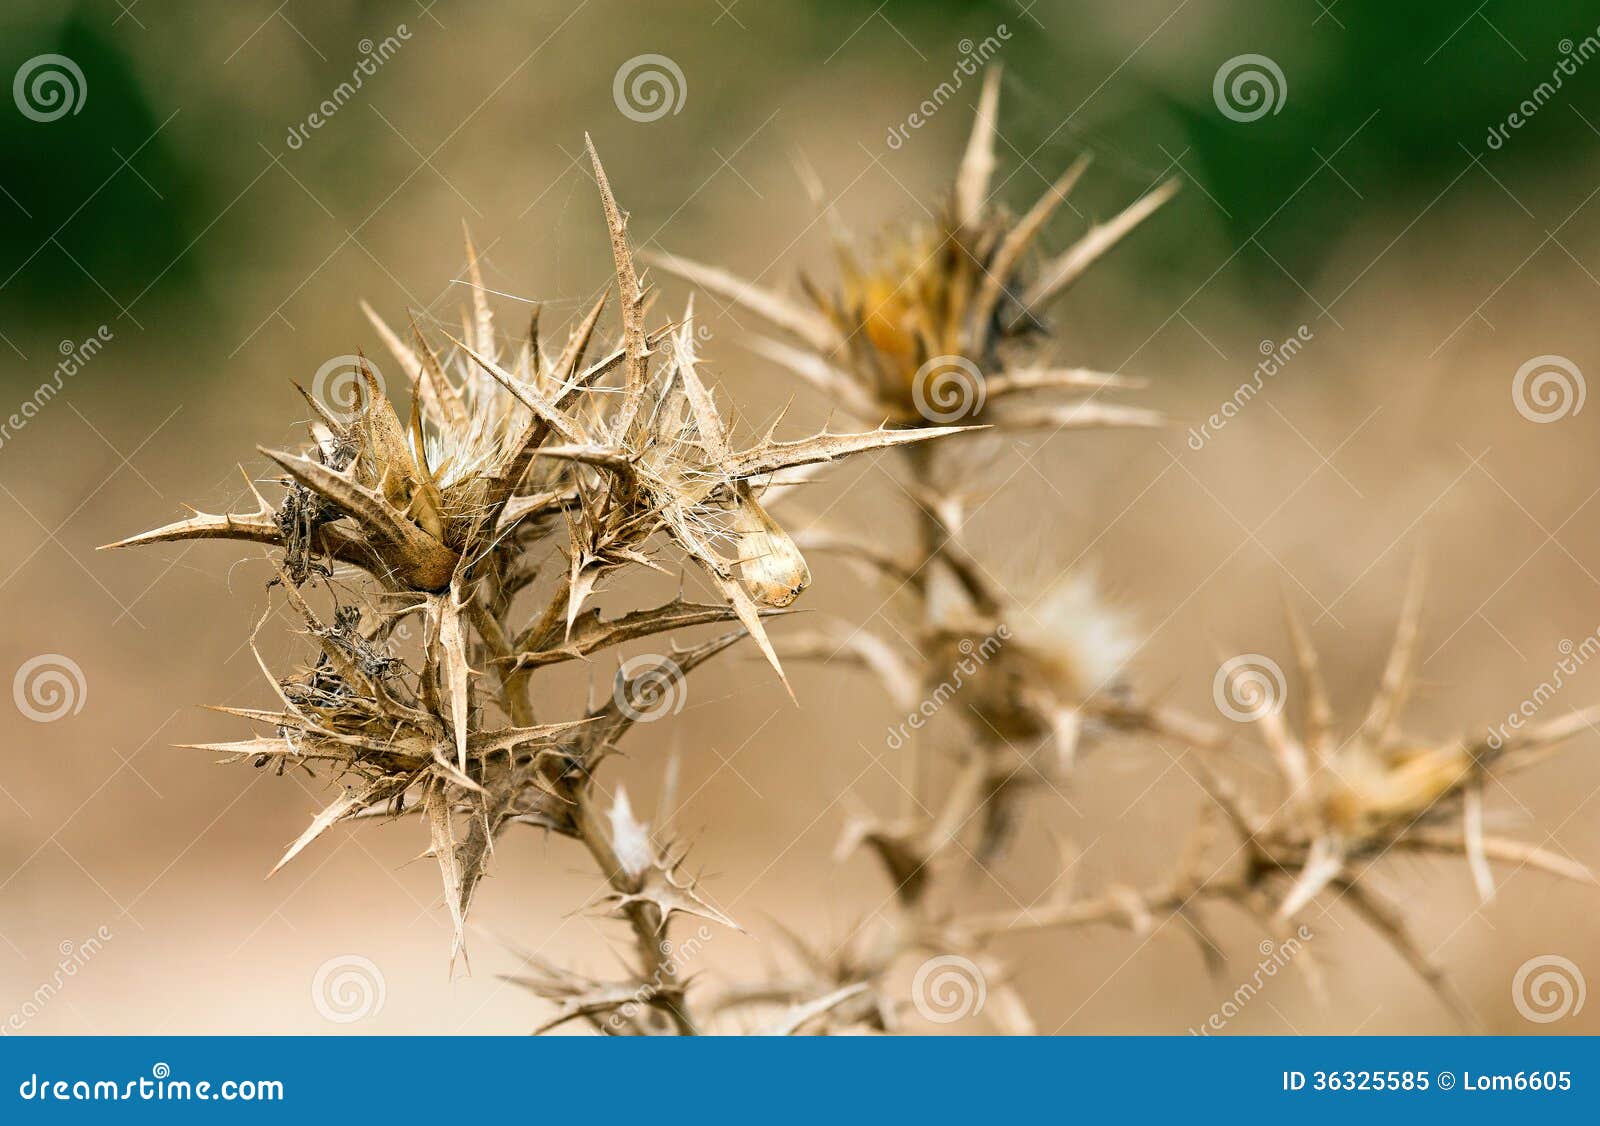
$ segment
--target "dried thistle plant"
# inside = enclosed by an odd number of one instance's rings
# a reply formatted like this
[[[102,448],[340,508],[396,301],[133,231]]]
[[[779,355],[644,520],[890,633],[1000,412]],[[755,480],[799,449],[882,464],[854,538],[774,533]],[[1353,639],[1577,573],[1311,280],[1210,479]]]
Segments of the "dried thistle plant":
[[[1178,180],[1163,184],[1105,223],[1095,225],[1068,248],[1036,265],[1029,258],[1046,226],[1082,176],[1089,159],[1079,159],[1018,219],[991,204],[1000,71],[987,74],[977,118],[953,193],[929,225],[886,237],[875,255],[863,263],[848,232],[835,232],[840,284],[830,292],[803,278],[805,304],[688,258],[667,254],[649,256],[654,263],[766,320],[789,339],[756,339],[757,348],[823,393],[835,405],[865,420],[887,419],[899,426],[988,424],[1006,430],[1155,425],[1160,417],[1151,411],[1099,401],[1100,392],[1138,386],[1123,377],[1043,362],[1036,356],[1046,331],[1046,309],[1112,247],[1175,193]],[[1032,401],[1040,391],[1089,390],[1089,398],[1041,405]]]
[[[1307,701],[1304,733],[1292,734],[1280,715],[1281,699],[1253,714],[1285,787],[1272,814],[1263,816],[1229,776],[1228,740],[1210,724],[1139,696],[1125,667],[1140,645],[1121,615],[1101,602],[1085,575],[1066,575],[1023,607],[965,542],[967,476],[942,471],[951,446],[907,446],[901,459],[920,534],[916,552],[902,555],[849,531],[812,528],[800,546],[839,553],[879,577],[909,610],[892,630],[907,646],[846,621],[786,637],[782,653],[871,671],[899,712],[913,717],[949,703],[960,724],[961,757],[947,785],[915,790],[896,817],[856,816],[841,840],[840,859],[863,847],[878,861],[893,889],[894,914],[873,913],[828,951],[783,931],[795,970],[729,989],[718,1008],[816,1005],[808,1030],[895,1029],[904,1006],[892,975],[919,958],[924,971],[950,957],[960,963],[960,990],[987,987],[989,1017],[1002,1032],[1030,1033],[1037,1028],[996,946],[1005,937],[1029,930],[1120,924],[1141,935],[1180,915],[1213,971],[1224,958],[1199,912],[1206,902],[1229,901],[1281,940],[1323,892],[1350,905],[1467,1022],[1470,1014],[1439,968],[1410,937],[1400,916],[1362,882],[1370,867],[1394,848],[1465,856],[1481,895],[1491,895],[1490,861],[1529,866],[1593,885],[1588,868],[1536,846],[1483,831],[1484,782],[1523,767],[1600,716],[1599,708],[1528,728],[1497,746],[1468,740],[1420,741],[1399,734],[1420,614],[1420,569],[1378,694],[1359,729],[1338,741],[1313,647],[1293,613],[1288,620]],[[1087,163],[1075,163],[1018,222],[989,206],[999,74],[990,71],[951,199],[936,229],[896,243],[872,268],[858,266],[847,241],[839,245],[842,285],[832,295],[803,279],[809,307],[684,257],[657,256],[658,264],[776,325],[793,342],[763,341],[759,349],[852,413],[901,425],[990,423],[997,435],[1026,429],[1155,424],[1155,412],[1098,403],[1100,392],[1138,385],[1125,377],[1063,367],[1041,357],[1048,338],[1045,306],[1173,193],[1165,184],[1030,272],[1023,257]],[[1119,734],[1172,738],[1193,748],[1207,801],[1192,839],[1163,883],[1143,890],[1116,884],[1091,897],[1071,893],[1072,850],[1063,846],[1060,896],[1024,911],[984,915],[964,909],[952,873],[999,860],[1028,790],[1065,784],[1082,749]],[[928,741],[919,727],[890,737],[913,780],[923,780]],[[1020,408],[1027,392],[1090,389],[1086,400]],[[1222,810],[1236,840],[1219,860],[1211,811]],[[1315,960],[1301,951],[1296,961],[1320,996],[1323,983]],[[1230,691],[1252,690],[1235,675]]]
[[[873,672],[902,714],[952,699],[963,722],[964,754],[945,793],[916,793],[896,818],[858,817],[849,825],[839,853],[866,848],[878,859],[893,887],[897,916],[862,926],[828,955],[790,935],[797,976],[731,990],[721,1008],[806,1003],[857,990],[809,1018],[809,1031],[896,1027],[904,1005],[892,990],[891,975],[909,956],[960,950],[985,980],[992,1012],[1010,1032],[1033,1030],[1025,1005],[1008,984],[1005,964],[950,924],[953,905],[939,876],[964,857],[986,865],[998,859],[1016,824],[1021,799],[1031,788],[1061,784],[1082,746],[1134,712],[1159,714],[1133,700],[1122,669],[1136,645],[1119,615],[1100,603],[1085,576],[1065,576],[1030,613],[999,585],[963,541],[968,480],[945,469],[934,447],[905,447],[902,463],[919,530],[916,551],[903,555],[852,532],[813,527],[799,546],[839,553],[884,581],[910,608],[894,631],[912,644],[901,646],[855,623],[835,622],[785,637],[783,655],[857,667]],[[984,424],[1000,435],[1027,430],[1156,425],[1157,412],[1099,401],[1103,392],[1137,387],[1137,380],[1058,364],[1049,357],[1046,306],[1171,195],[1178,185],[1170,181],[1040,264],[1029,259],[1047,224],[1088,166],[1080,159],[1019,219],[990,203],[1000,72],[990,70],[953,191],[931,227],[890,238],[872,264],[861,265],[848,235],[835,235],[841,282],[833,292],[802,278],[805,304],[685,257],[653,254],[650,261],[772,323],[787,339],[757,341],[757,348],[857,417],[960,432]],[[923,740],[907,732],[901,746],[911,778],[922,778]],[[1042,393],[1090,391],[1077,400],[1039,402]],[[1046,764],[1035,753],[1042,742],[1054,750]]]
[[[1146,934],[1166,918],[1183,916],[1209,964],[1220,953],[1200,915],[1202,905],[1229,902],[1282,942],[1322,896],[1327,910],[1343,905],[1361,919],[1421,977],[1464,1026],[1477,1024],[1473,1011],[1440,966],[1412,936],[1400,911],[1372,890],[1368,876],[1392,852],[1463,857],[1483,903],[1495,894],[1490,863],[1527,867],[1594,887],[1598,881],[1585,865],[1540,846],[1485,831],[1484,788],[1546,757],[1559,744],[1600,720],[1600,706],[1524,727],[1509,739],[1419,738],[1404,733],[1399,722],[1411,689],[1422,608],[1423,568],[1417,564],[1379,687],[1359,725],[1340,737],[1316,652],[1304,626],[1287,602],[1285,616],[1294,651],[1304,714],[1299,733],[1284,720],[1284,695],[1248,663],[1224,668],[1227,697],[1246,706],[1240,717],[1254,725],[1270,753],[1281,788],[1268,812],[1227,775],[1236,764],[1226,738],[1168,711],[1158,718],[1134,708],[1104,716],[1111,724],[1165,732],[1190,743],[1197,754],[1193,771],[1207,796],[1195,833],[1168,880],[1148,889],[1115,888],[1098,897],[1064,898],[1026,912],[964,917],[955,926],[966,942],[979,942],[1028,929],[1120,924]],[[1294,959],[1316,997],[1326,1000],[1326,986],[1317,960],[1302,946]],[[1220,860],[1215,854],[1218,814],[1232,835]]]
[[[411,382],[410,414],[403,416],[364,360],[356,405],[344,418],[309,395],[311,442],[302,452],[261,451],[285,473],[276,505],[257,492],[255,512],[194,516],[110,546],[220,539],[262,544],[276,561],[275,580],[316,645],[315,663],[293,676],[267,675],[278,701],[274,709],[220,709],[266,726],[270,734],[202,747],[236,761],[326,771],[342,790],[288,849],[281,865],[342,819],[418,811],[425,817],[460,951],[469,907],[503,828],[528,824],[583,842],[613,888],[610,906],[632,929],[637,953],[634,980],[602,986],[551,970],[548,989],[572,1002],[574,1015],[596,1018],[633,1001],[621,1030],[691,1032],[696,1026],[675,974],[663,972],[666,928],[679,913],[729,922],[700,896],[677,848],[658,848],[634,821],[622,795],[602,810],[594,772],[658,694],[746,635],[783,676],[762,619],[791,604],[810,581],[803,555],[759,499],[767,482],[785,471],[944,435],[937,427],[735,441],[698,369],[691,317],[647,331],[647,299],[635,269],[622,214],[591,145],[590,156],[612,242],[622,339],[596,359],[589,356],[606,301],[603,295],[553,355],[539,338],[537,315],[526,340],[506,354],[468,241],[472,303],[463,334],[443,356],[414,326],[409,344],[371,313],[375,327]],[[644,670],[622,670],[609,700],[587,706],[547,698],[533,681],[539,669],[609,651],[625,642],[712,623],[735,623],[736,630],[680,650]],[[604,618],[584,604],[623,571],[668,568],[674,560],[692,564],[721,598],[711,602],[673,601]],[[422,624],[418,663],[404,657],[395,632],[408,619]],[[301,591],[325,586],[334,606],[330,620],[319,616]],[[535,585],[550,558],[565,557],[551,583]]]
[[[660,266],[768,321],[783,335],[755,347],[874,429],[739,443],[700,373],[691,316],[652,328],[621,211],[590,148],[614,259],[621,339],[592,357],[608,297],[602,295],[554,352],[539,337],[537,310],[527,338],[507,349],[495,324],[469,240],[472,307],[442,350],[414,325],[407,339],[366,311],[412,386],[405,416],[364,361],[354,410],[330,412],[312,397],[311,443],[301,452],[261,451],[283,472],[281,497],[246,513],[194,516],[112,546],[226,538],[266,547],[285,600],[314,642],[314,661],[291,675],[267,674],[278,702],[272,709],[221,708],[271,731],[244,741],[203,745],[233,761],[325,772],[342,790],[289,848],[280,866],[341,820],[419,812],[427,822],[459,953],[472,898],[507,825],[530,825],[582,842],[608,883],[607,911],[627,922],[635,954],[620,977],[604,980],[525,952],[514,980],[554,1007],[539,1032],[580,1021],[605,1034],[693,1033],[715,1028],[785,1034],[901,1030],[907,1006],[896,975],[956,962],[988,991],[985,1012],[1002,1032],[1038,1031],[1001,948],[1017,932],[1118,924],[1140,935],[1181,917],[1213,970],[1223,957],[1200,911],[1220,901],[1282,937],[1318,902],[1348,904],[1467,1021],[1466,1004],[1365,877],[1393,849],[1460,855],[1486,899],[1495,861],[1594,883],[1587,868],[1542,848],[1485,831],[1483,786],[1529,764],[1600,715],[1584,711],[1498,741],[1411,739],[1400,732],[1421,612],[1418,572],[1379,691],[1361,724],[1341,740],[1307,631],[1288,616],[1305,708],[1296,732],[1275,701],[1251,714],[1282,784],[1269,813],[1233,776],[1239,753],[1215,727],[1141,695],[1127,667],[1141,645],[1130,624],[1076,574],[1020,602],[967,541],[969,480],[948,471],[943,436],[1159,424],[1157,412],[1100,401],[1138,381],[1057,362],[1047,306],[1174,192],[1164,184],[1056,255],[1038,255],[1035,244],[1087,165],[1079,160],[1019,219],[990,203],[1000,76],[989,73],[952,194],[930,227],[891,237],[870,257],[841,235],[835,287],[804,281],[801,302],[684,257],[657,255]],[[962,737],[953,770],[930,770],[931,742],[919,722],[893,736],[913,781],[896,816],[854,816],[838,853],[869,852],[889,879],[894,911],[873,913],[834,944],[777,928],[788,965],[692,1002],[668,930],[682,916],[732,927],[686,869],[684,846],[639,819],[620,785],[604,800],[595,772],[630,729],[698,666],[748,636],[781,679],[783,657],[867,669],[908,719],[951,703]],[[1169,878],[1143,889],[1114,884],[1088,896],[1070,891],[1071,847],[1063,844],[1063,893],[1024,912],[982,913],[966,907],[955,874],[1001,861],[1031,791],[1068,784],[1084,752],[1119,736],[1168,737],[1189,745],[1206,804]],[[915,548],[902,554],[863,534],[817,527],[792,537],[768,509],[778,474],[896,447],[917,531]],[[784,612],[811,582],[805,551],[835,552],[881,579],[907,609],[892,641],[856,624],[831,621],[769,640],[764,619]],[[631,641],[718,623],[735,627],[644,667],[622,665],[609,699],[566,707],[541,690],[540,669],[606,654]],[[689,564],[717,595],[602,615],[587,602],[630,572]],[[1322,991],[1318,961],[1302,951],[1295,965]],[[396,631],[420,621],[421,642],[409,656]],[[305,593],[321,589],[333,606],[320,616]],[[1235,672],[1227,688],[1246,697],[1257,688]]]

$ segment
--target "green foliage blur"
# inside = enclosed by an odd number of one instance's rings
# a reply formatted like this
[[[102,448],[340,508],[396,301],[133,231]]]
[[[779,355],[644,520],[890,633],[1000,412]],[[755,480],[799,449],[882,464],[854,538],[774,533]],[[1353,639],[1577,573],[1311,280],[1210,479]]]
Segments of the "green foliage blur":
[[[649,151],[664,211],[693,190],[704,150],[726,151],[755,122],[782,108],[778,129],[807,112],[801,92],[815,81],[874,81],[859,120],[839,124],[868,149],[882,149],[885,129],[951,71],[961,41],[1007,26],[1004,163],[1022,154],[1051,176],[1077,151],[1094,150],[1124,199],[1177,169],[1193,183],[1160,236],[1135,239],[1119,262],[1148,288],[1186,294],[1213,269],[1182,239],[1184,208],[1202,212],[1232,246],[1260,241],[1223,283],[1269,305],[1301,299],[1291,279],[1312,276],[1347,224],[1387,207],[1413,214],[1480,158],[1506,192],[1570,173],[1564,162],[1600,125],[1600,63],[1580,67],[1551,101],[1496,149],[1485,141],[1563,58],[1562,43],[1596,33],[1600,7],[1590,5],[1351,0],[1163,0],[1147,3],[894,0],[880,8],[855,0],[800,3],[495,5],[393,3],[291,4],[275,17],[273,1],[221,6],[187,4],[20,4],[1,17],[0,75],[11,76],[33,55],[66,54],[89,76],[82,111],[49,123],[32,121],[0,102],[0,327],[9,338],[75,331],[102,319],[143,321],[156,308],[232,316],[205,277],[230,255],[271,267],[314,266],[322,252],[275,228],[278,207],[259,191],[239,200],[291,124],[350,72],[351,43],[405,20],[440,44],[414,47],[374,84],[373,104],[400,118],[448,85],[469,105],[493,98],[540,108],[538,130],[503,134],[504,146],[560,136],[573,148],[583,129],[611,127],[609,88],[616,61],[656,43],[695,76],[697,121],[674,124],[695,138],[684,148]],[[349,110],[319,138],[317,197],[379,202],[410,159],[383,119],[363,108]],[[1288,79],[1282,107],[1259,120],[1241,124],[1216,111],[1211,82],[1224,60],[1247,51],[1272,57]],[[491,31],[497,58],[552,46],[502,87],[505,65],[480,62],[476,48]],[[954,165],[947,143],[966,109],[939,123],[939,141],[916,155],[930,165]],[[446,173],[486,157],[450,140],[433,160]],[[415,143],[426,153],[447,131],[437,127]],[[1478,175],[1466,190],[1495,195],[1493,181]],[[232,233],[211,232],[225,213]]]

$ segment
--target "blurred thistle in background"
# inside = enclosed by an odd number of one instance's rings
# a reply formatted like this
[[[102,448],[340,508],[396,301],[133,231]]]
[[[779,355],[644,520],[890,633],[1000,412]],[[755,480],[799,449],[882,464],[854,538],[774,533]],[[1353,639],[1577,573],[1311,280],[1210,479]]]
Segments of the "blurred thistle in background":
[[[186,545],[131,559],[91,551],[133,529],[249,503],[231,451],[297,440],[284,389],[379,343],[356,298],[454,335],[472,291],[459,226],[471,223],[487,288],[506,309],[539,301],[551,332],[581,317],[608,271],[582,139],[593,132],[642,251],[685,253],[799,302],[793,277],[834,277],[828,231],[929,228],[980,101],[975,58],[1003,72],[992,201],[1022,215],[1082,155],[1094,165],[1047,223],[1041,244],[1060,248],[1174,178],[1184,189],[1060,302],[1050,329],[1055,358],[1129,382],[1167,428],[1025,436],[949,455],[981,564],[1004,590],[1048,590],[1062,573],[1094,570],[1144,691],[1228,730],[1238,720],[1212,698],[1224,657],[1299,651],[1278,607],[1280,589],[1304,609],[1337,713],[1363,707],[1383,669],[1408,564],[1425,539],[1432,564],[1409,726],[1477,741],[1512,714],[1552,723],[1600,697],[1600,677],[1567,655],[1600,624],[1595,452],[1584,377],[1600,366],[1600,147],[1594,19],[1552,7],[1235,2],[802,4],[416,3],[166,5],[12,4],[0,16],[11,97],[0,113],[0,586],[14,704],[5,719],[0,866],[0,1018],[31,1031],[525,1031],[543,1014],[496,973],[528,974],[508,942],[545,962],[604,976],[615,936],[580,910],[598,883],[561,841],[505,840],[475,912],[474,974],[445,982],[439,949],[451,923],[409,830],[341,831],[268,883],[258,880],[327,795],[211,769],[170,745],[233,738],[230,721],[193,710],[190,700],[261,708],[267,689],[243,639],[267,608],[272,565]],[[830,863],[841,830],[957,772],[960,696],[916,734],[930,749],[914,782],[880,736],[906,715],[867,682],[824,668],[789,668],[799,711],[773,677],[733,660],[698,675],[678,714],[633,743],[623,770],[643,822],[692,833],[708,894],[753,932],[694,939],[683,968],[721,985],[759,976],[778,918],[820,954],[809,988],[861,953],[859,921],[888,917],[894,902],[866,861]],[[1122,887],[1149,887],[1189,838],[1203,773],[1180,740],[1141,736],[1083,758],[1066,786],[1034,788],[1003,864],[966,878],[971,903],[993,917],[1057,905],[1085,886],[1117,927],[1006,938],[1003,970],[979,962],[962,1028],[984,1028],[1008,985],[1027,997],[1041,1031],[1180,1031],[1203,1024],[1251,967],[1231,963],[1210,981],[1185,917],[1144,922]],[[1367,878],[1405,895],[1414,942],[1493,1031],[1594,1031],[1581,989],[1600,961],[1588,889],[1508,866],[1485,906],[1468,868],[1410,849]],[[1280,974],[1226,1023],[1230,1032],[1454,1029],[1454,1018],[1377,935],[1331,911],[1293,956],[1351,983],[1321,1005],[1300,975]],[[1491,837],[1517,837],[1575,865],[1598,860],[1596,733],[1582,729],[1568,752],[1474,798]],[[696,303],[696,347],[752,428],[787,406],[793,389],[753,316],[708,292]],[[881,465],[863,463],[806,492],[802,517],[912,545],[920,511]],[[904,606],[857,581],[850,561],[813,554],[806,606],[885,630]],[[913,966],[884,988],[910,1005],[966,966]],[[1272,798],[1272,756],[1231,741],[1246,791]],[[607,691],[615,668],[571,665],[560,692]],[[788,409],[808,433],[842,403],[807,393]],[[1248,951],[1261,928],[1218,917],[1215,946]],[[1242,401],[1263,359],[1293,337],[1304,346]],[[654,270],[670,311],[690,290]],[[265,643],[264,658],[286,668],[304,651]],[[883,303],[868,275],[842,298]],[[1231,403],[1197,449],[1184,438]]]

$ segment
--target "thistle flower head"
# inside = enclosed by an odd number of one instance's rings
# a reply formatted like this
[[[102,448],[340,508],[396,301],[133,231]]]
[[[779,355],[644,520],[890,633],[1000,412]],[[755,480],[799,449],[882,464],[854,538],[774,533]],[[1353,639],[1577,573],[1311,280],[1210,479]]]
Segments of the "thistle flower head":
[[[1584,729],[1600,711],[1592,709],[1524,728],[1514,739],[1498,742],[1464,737],[1420,739],[1402,732],[1399,721],[1411,691],[1421,615],[1423,579],[1420,563],[1415,569],[1380,685],[1361,723],[1343,737],[1338,732],[1314,647],[1295,614],[1287,613],[1306,706],[1299,730],[1293,730],[1282,715],[1282,700],[1265,701],[1251,718],[1271,753],[1287,795],[1277,814],[1269,818],[1241,815],[1262,874],[1291,876],[1277,903],[1277,917],[1290,919],[1330,885],[1347,891],[1355,882],[1359,863],[1397,848],[1449,852],[1466,858],[1482,897],[1492,896],[1489,860],[1510,860],[1589,880],[1587,871],[1544,850],[1484,833],[1484,787],[1491,776],[1502,778],[1536,760],[1544,750]]]
[[[1135,384],[1118,376],[1040,363],[1035,354],[1044,328],[1045,307],[1176,190],[1176,181],[1164,184],[1106,223],[1095,225],[1073,246],[1035,266],[1029,256],[1043,229],[1087,167],[1081,158],[1020,218],[990,203],[1000,71],[987,75],[975,125],[951,197],[930,224],[881,240],[863,265],[849,239],[839,238],[840,282],[832,292],[805,281],[807,302],[801,304],[721,270],[677,255],[652,255],[662,267],[765,318],[788,339],[755,341],[757,349],[821,390],[830,400],[859,417],[899,425],[963,426],[981,422],[1012,429],[1155,424],[1157,415],[1090,399],[1031,406],[1013,402],[1040,391],[1117,389]]]
[[[964,518],[959,501],[946,497],[929,515],[939,524],[942,553],[924,569],[923,595],[924,629],[932,677],[944,669],[959,669],[963,706],[978,737],[1000,741],[1027,755],[1043,741],[1054,739],[1057,765],[1065,772],[1096,731],[1096,712],[1105,701],[1121,698],[1128,684],[1127,665],[1137,648],[1129,617],[1104,599],[1092,574],[1078,570],[1062,574],[1026,606],[993,579],[962,546],[961,524]]]
[[[1227,746],[1227,737],[1178,711],[1130,700],[1099,712],[1112,725],[1180,739],[1195,749],[1184,765],[1206,790],[1208,801],[1170,877],[1144,890],[1117,885],[1090,899],[1068,894],[1041,908],[960,921],[958,934],[982,938],[1026,927],[1075,927],[1116,921],[1139,933],[1151,930],[1158,916],[1179,916],[1198,929],[1197,903],[1229,901],[1280,940],[1305,936],[1303,926],[1293,929],[1307,907],[1324,894],[1353,912],[1408,963],[1467,1028],[1476,1023],[1473,1011],[1428,950],[1411,935],[1401,912],[1374,892],[1365,877],[1374,864],[1397,851],[1463,858],[1483,899],[1494,895],[1493,863],[1533,869],[1591,885],[1598,881],[1587,866],[1542,846],[1486,832],[1485,786],[1543,758],[1550,748],[1600,720],[1600,707],[1522,728],[1513,737],[1420,739],[1401,731],[1400,718],[1412,688],[1423,584],[1420,563],[1415,569],[1381,681],[1362,721],[1340,734],[1311,638],[1291,607],[1285,610],[1298,670],[1299,724],[1285,718],[1285,679],[1274,665],[1270,691],[1260,682],[1258,659],[1225,662],[1216,685],[1218,706],[1252,724],[1271,753],[1282,789],[1265,814],[1219,770],[1213,756]],[[1327,998],[1318,959],[1298,947],[1295,963],[1316,996]],[[1219,813],[1238,839],[1223,855],[1215,852]],[[1216,943],[1199,929],[1200,947],[1215,957]]]
[[[1444,816],[1451,812],[1448,801],[1471,783],[1479,768],[1469,747],[1459,742],[1436,744],[1407,741],[1376,748],[1358,741],[1343,747],[1331,762],[1329,773],[1320,788],[1320,814],[1331,830],[1347,841],[1387,843],[1395,834],[1420,821]]]
[[[466,256],[473,300],[460,333],[438,347],[414,326],[407,342],[368,307],[368,317],[410,384],[410,410],[400,411],[372,366],[360,360],[355,400],[339,412],[306,395],[314,415],[309,443],[299,451],[261,451],[284,472],[282,498],[272,504],[251,484],[254,512],[194,515],[114,546],[223,538],[259,544],[278,554],[275,580],[316,645],[315,663],[272,682],[277,708],[231,711],[270,728],[272,735],[206,746],[233,759],[327,769],[346,785],[287,852],[286,861],[341,818],[418,809],[426,817],[460,946],[465,915],[499,831],[523,822],[584,840],[600,856],[605,836],[588,815],[592,772],[637,718],[635,676],[621,675],[612,698],[566,722],[535,723],[530,679],[541,667],[588,656],[629,640],[702,624],[737,621],[742,631],[672,652],[672,675],[682,676],[748,633],[782,676],[762,618],[792,603],[811,579],[800,550],[758,499],[774,474],[943,435],[938,429],[821,433],[803,439],[735,442],[698,370],[690,311],[681,324],[645,330],[647,299],[635,270],[624,216],[590,147],[611,243],[621,321],[620,341],[595,359],[589,356],[607,299],[602,294],[554,353],[540,340],[537,311],[520,346],[503,347],[469,237]],[[630,567],[664,569],[669,562],[693,564],[722,596],[721,603],[671,602],[605,620],[583,608],[605,577]],[[651,852],[646,869],[610,872],[619,909],[643,933],[701,902],[682,870],[682,854]],[[330,625],[303,596],[343,565],[373,580],[353,604],[327,582],[336,609]],[[564,553],[568,563],[555,589],[518,629],[519,605],[552,553]],[[408,617],[421,621],[421,638],[410,661],[393,642],[397,626]]]

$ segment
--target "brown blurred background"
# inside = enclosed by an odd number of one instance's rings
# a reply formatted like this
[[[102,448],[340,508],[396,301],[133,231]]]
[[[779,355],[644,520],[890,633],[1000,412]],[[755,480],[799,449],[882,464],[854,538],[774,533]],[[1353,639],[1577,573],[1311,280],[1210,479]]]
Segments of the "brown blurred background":
[[[326,796],[307,781],[221,766],[171,744],[243,737],[242,725],[194,705],[265,703],[269,690],[243,642],[267,605],[264,566],[223,545],[96,554],[95,545],[240,497],[238,463],[264,476],[255,445],[295,442],[303,408],[290,387],[335,356],[378,347],[355,302],[451,320],[464,296],[460,224],[470,224],[510,324],[537,298],[559,322],[605,280],[609,265],[599,206],[579,152],[592,133],[637,238],[786,286],[801,265],[826,276],[827,245],[796,167],[814,167],[839,214],[860,231],[914,219],[948,187],[971,117],[975,80],[897,148],[885,140],[977,44],[1005,25],[1000,197],[1022,208],[1080,151],[1098,160],[1050,236],[1055,246],[1173,173],[1186,189],[1062,304],[1061,359],[1150,378],[1138,400],[1174,416],[1170,431],[1069,434],[994,449],[974,474],[973,491],[997,490],[972,528],[993,570],[1024,595],[1069,565],[1088,566],[1140,624],[1139,683],[1209,717],[1218,658],[1245,651],[1288,657],[1280,589],[1311,619],[1342,715],[1359,715],[1379,674],[1409,560],[1426,543],[1434,562],[1413,731],[1441,737],[1503,720],[1600,621],[1600,456],[1594,407],[1538,424],[1513,402],[1513,376],[1534,356],[1564,356],[1580,374],[1600,370],[1600,62],[1581,65],[1494,147],[1487,141],[1596,22],[1511,4],[1234,3],[687,3],[21,3],[0,12],[0,78],[59,53],[81,71],[80,110],[47,121],[0,103],[0,419],[93,337],[104,346],[0,447],[0,672],[58,653],[82,670],[64,715],[46,723],[0,709],[0,1024],[57,977],[63,949],[111,934],[22,1024],[26,1032],[522,1032],[546,1010],[495,975],[516,968],[502,938],[604,975],[618,931],[578,911],[600,883],[577,848],[525,831],[506,836],[475,908],[471,975],[447,972],[448,920],[414,822],[339,827],[269,882],[261,878]],[[848,672],[796,668],[797,711],[761,665],[738,655],[697,674],[681,717],[636,730],[610,768],[648,812],[670,750],[683,759],[677,826],[693,839],[712,893],[752,934],[716,934],[703,967],[708,983],[762,966],[774,918],[825,941],[891,905],[869,859],[829,860],[850,811],[896,806],[887,703]],[[1510,980],[1526,959],[1552,953],[1600,975],[1599,892],[1523,869],[1479,908],[1464,864],[1397,857],[1375,875],[1495,1032],[1600,1032],[1600,1005],[1541,1026],[1516,1014]],[[1253,969],[1260,929],[1219,909],[1211,917],[1235,963],[1212,983],[1179,923],[1146,940],[1115,930],[1023,937],[1004,946],[1044,1032],[1181,1032],[1204,1021]],[[969,878],[970,903],[996,911],[1036,901],[1059,876],[1053,833],[1079,844],[1078,887],[1159,879],[1203,800],[1169,747],[1129,740],[1089,757],[1066,798],[1042,793],[998,879]],[[1334,1003],[1318,1010],[1298,976],[1279,974],[1228,1031],[1453,1031],[1448,1012],[1358,921],[1337,909],[1312,921]],[[1600,734],[1489,795],[1493,824],[1581,861],[1600,864]],[[754,425],[794,397],[793,424],[819,423],[828,408],[740,345],[749,324],[702,300],[712,370]],[[802,506],[902,543],[907,520],[883,466],[847,466]],[[330,1025],[311,1001],[317,967],[348,953],[372,960],[386,983],[384,1008],[359,1023]],[[1244,122],[1221,112],[1212,87],[1220,67],[1246,52],[1267,55],[1284,74],[1278,111]],[[665,55],[681,73],[679,112],[634,121],[613,98],[617,72],[640,55]],[[1185,436],[1303,324],[1312,341],[1240,416],[1196,451]],[[893,613],[846,568],[817,558],[810,607],[849,616]],[[373,51],[388,55],[322,126],[289,137]],[[1600,670],[1584,669],[1544,714],[1600,701]],[[1265,753],[1240,761],[1243,778],[1268,783]],[[294,639],[273,635],[264,651],[290,659]],[[946,720],[933,742],[952,750],[960,728]]]

